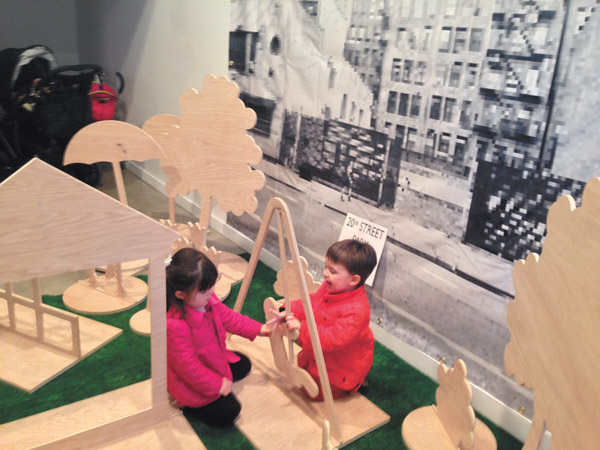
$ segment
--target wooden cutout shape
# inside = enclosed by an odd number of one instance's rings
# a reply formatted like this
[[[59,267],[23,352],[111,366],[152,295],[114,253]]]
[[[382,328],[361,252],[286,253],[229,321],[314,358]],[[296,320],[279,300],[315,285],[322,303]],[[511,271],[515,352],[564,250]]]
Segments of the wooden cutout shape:
[[[193,230],[191,235],[195,237],[195,243],[184,237],[181,237],[172,244],[169,255],[169,258],[180,249],[190,247],[195,248],[203,252],[213,262],[218,270],[221,254],[214,247],[208,248],[205,244],[205,233],[206,229],[201,230],[197,225],[188,222],[188,226]],[[145,309],[137,312],[130,318],[130,326],[133,331],[143,336],[149,336],[151,332],[150,325],[150,301],[148,301]],[[231,288],[231,282],[223,277],[220,271],[219,276],[215,285],[214,291],[217,296],[222,300],[226,299],[230,292]],[[162,220],[160,221],[173,229],[171,220]]]
[[[294,262],[290,260],[286,261],[287,267],[286,274],[289,278],[289,299],[292,300],[297,299],[301,297],[301,291],[300,284],[295,277],[295,273],[293,267]],[[308,264],[305,258],[301,255],[300,260],[307,287],[309,294],[317,291],[320,286],[320,283],[316,282],[312,274],[307,270]],[[276,281],[274,284],[274,289],[277,294],[285,298],[284,275],[284,269],[278,271]]]
[[[263,173],[250,167],[259,163],[262,158],[262,152],[247,131],[256,124],[256,114],[252,109],[246,108],[240,99],[238,86],[226,78],[207,75],[203,81],[203,88],[201,92],[189,88],[180,96],[181,118],[163,114],[151,117],[143,126],[160,144],[166,155],[161,162],[161,167],[168,177],[166,188],[170,206],[170,220],[175,223],[174,208],[175,197],[197,191],[201,199],[201,215],[198,223],[201,228],[208,228],[210,224],[212,198],[216,200],[221,210],[238,215],[256,210],[257,202],[254,192],[264,187],[265,178]],[[227,253],[221,256],[221,272],[235,283],[241,280],[247,265],[246,261],[237,255]]]
[[[0,321],[0,378],[5,382],[29,393],[34,392],[86,357],[122,334],[122,330],[42,303],[39,279],[33,279],[33,299],[27,298],[14,293],[11,283],[6,283],[6,290],[0,289],[0,298],[3,302],[7,311],[6,320]]]
[[[78,131],[69,142],[64,152],[63,164],[80,163],[91,164],[103,161],[109,162],[112,166],[119,199],[123,204],[128,205],[121,166],[121,162],[130,160],[137,161],[145,161],[151,159],[164,159],[164,153],[152,136],[140,128],[125,122],[113,120],[106,120],[90,124]],[[141,260],[122,262],[122,270],[124,274],[132,276],[147,268],[148,260]],[[99,267],[100,272],[106,267]]]
[[[166,188],[169,197],[174,198],[178,195],[185,195],[193,191],[198,191],[202,201],[200,227],[209,227],[212,197],[218,201],[220,209],[225,212],[232,212],[237,215],[255,211],[258,203],[253,193],[264,186],[265,178],[261,172],[250,167],[259,163],[262,158],[261,150],[246,132],[256,124],[256,114],[239,99],[239,89],[236,84],[223,77],[208,75],[203,79],[203,88],[201,92],[191,89],[186,90],[180,97],[181,119],[178,125],[172,124],[165,128],[151,126],[163,116],[148,121],[148,127],[165,152],[165,159],[161,161],[161,166],[169,177]]]
[[[2,231],[0,235],[0,283],[7,283],[79,270],[120,261],[148,258],[150,262],[149,282],[150,296],[155,299],[152,310],[151,365],[152,380],[125,387],[118,391],[91,398],[44,413],[2,425],[2,444],[7,447],[36,448],[45,445],[54,448],[86,448],[99,447],[110,436],[112,442],[136,432],[159,427],[182,413],[169,405],[166,389],[166,341],[165,280],[164,259],[172,242],[177,239],[177,234],[148,217],[128,207],[38,159],[33,159],[0,184],[0,213],[2,217]],[[169,448],[182,448],[172,444]]]
[[[534,391],[534,408],[532,425],[523,449],[537,449],[541,440],[545,424],[552,435],[550,448],[597,448],[600,441],[600,391],[598,384],[600,361],[596,356],[600,348],[600,280],[597,273],[600,266],[600,178],[592,178],[584,189],[581,207],[576,208],[575,202],[570,195],[561,196],[550,208],[547,220],[547,232],[541,256],[531,252],[525,260],[516,261],[513,274],[515,297],[508,305],[507,316],[511,339],[505,349],[504,360],[506,373]]]
[[[438,376],[439,386],[436,391],[436,405],[419,408],[411,412],[404,420],[402,426],[402,437],[407,447],[412,450],[446,449],[477,450],[493,450],[497,448],[495,437],[486,425],[476,418],[471,406],[472,396],[472,388],[467,379],[467,369],[463,360],[457,359],[452,369],[448,369],[445,364],[440,363],[438,367]]]
[[[103,315],[125,311],[138,305],[148,296],[148,285],[142,280],[130,276],[120,277],[116,276],[117,271],[113,270],[108,271],[105,275],[94,276],[93,281],[89,279],[79,281],[68,287],[63,294],[63,303],[71,310],[79,313]],[[111,277],[111,272],[115,274]]]
[[[142,129],[125,122],[113,120],[106,120],[93,123],[79,130],[69,142],[65,150],[63,161],[65,165],[73,163],[91,164],[103,161],[110,162],[113,168],[120,201],[124,204],[128,205],[120,164],[121,162],[130,160],[137,161],[145,161],[151,159],[158,159],[162,160],[165,156],[161,148],[152,136]]]
[[[298,337],[290,337],[285,326],[281,324],[273,328],[271,335],[269,337],[275,365],[290,381],[293,386],[300,388],[304,387],[310,396],[315,397],[318,395],[318,385],[306,370],[301,368],[294,362],[290,363],[288,355],[286,352],[283,340],[284,336],[294,339]],[[279,310],[279,304],[272,298],[270,297],[264,300],[264,307],[266,322],[274,317],[273,312]]]
[[[467,371],[465,363],[460,359],[455,362],[453,369],[448,369],[443,363],[438,366],[438,380],[440,385],[436,391],[436,410],[440,421],[454,445],[460,448],[468,449],[472,448],[474,440],[473,433],[475,426],[475,415],[471,406],[472,396],[472,389],[467,379]]]
[[[44,345],[50,346],[57,350],[71,354],[79,359],[82,355],[80,336],[79,316],[74,314],[51,307],[42,303],[40,284],[39,278],[32,279],[33,289],[33,299],[29,299],[14,293],[12,283],[6,283],[6,290],[0,290],[0,296],[6,303],[7,315],[8,323],[0,325],[13,332],[33,339]],[[69,336],[66,340],[62,339],[53,339],[46,330],[45,321],[46,317],[53,317],[69,324]],[[18,320],[16,313],[16,304],[33,311],[34,322],[32,327],[23,326],[24,319]],[[30,328],[34,333],[26,333],[23,328]]]
[[[240,312],[249,288],[250,283],[257,265],[260,253],[266,239],[268,228],[274,214],[277,214],[278,228],[285,233],[293,264],[295,275],[301,286],[301,298],[305,312],[311,340],[316,360],[323,395],[327,411],[327,416],[333,437],[339,441],[343,441],[340,427],[332,395],[321,346],[304,276],[302,272],[299,253],[294,231],[291,222],[291,217],[285,201],[281,198],[275,197],[268,202],[255,243],[247,270],[234,307],[234,311]],[[285,253],[281,256],[283,261],[288,261]],[[280,250],[281,246],[283,233],[280,232]],[[288,355],[294,355],[291,350]],[[281,266],[285,270],[286,264]],[[289,311],[289,304],[287,309]]]

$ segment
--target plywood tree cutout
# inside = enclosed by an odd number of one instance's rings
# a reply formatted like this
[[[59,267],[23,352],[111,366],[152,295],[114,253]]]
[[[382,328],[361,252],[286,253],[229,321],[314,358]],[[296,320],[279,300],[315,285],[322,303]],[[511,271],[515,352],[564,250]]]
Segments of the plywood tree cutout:
[[[222,211],[240,215],[246,212],[254,212],[257,206],[255,192],[264,186],[265,176],[259,171],[251,168],[262,160],[262,152],[247,132],[256,122],[256,115],[253,110],[246,108],[240,99],[238,86],[226,78],[209,75],[204,78],[202,92],[190,88],[180,96],[181,117],[163,114],[149,118],[143,127],[159,142],[166,155],[161,162],[161,167],[168,177],[166,188],[170,201],[170,220],[175,223],[174,197],[197,191],[201,199],[201,215],[198,223],[201,228],[209,228],[212,198],[216,200]],[[223,253],[221,260],[221,271],[235,283],[242,279],[247,263],[236,255]]]
[[[290,300],[300,299],[301,295],[301,285],[300,281],[296,279],[296,275],[293,266],[294,262],[291,260],[286,261],[286,267],[279,271],[278,270],[276,281],[274,284],[274,290],[279,295]],[[320,283],[315,282],[313,275],[307,270],[308,264],[305,258],[301,256],[300,259],[302,271],[305,279],[308,292],[311,293],[315,292],[320,287]],[[286,278],[288,279],[287,292],[285,282]]]
[[[181,117],[179,123],[170,116],[162,115],[150,119],[143,127],[150,130],[167,155],[160,165],[169,177],[166,188],[170,198],[196,191],[200,194],[202,205],[200,227],[209,227],[212,197],[216,199],[221,210],[239,215],[256,210],[257,202],[254,193],[264,186],[264,175],[249,166],[258,164],[262,158],[262,152],[247,132],[256,122],[256,115],[253,110],[246,108],[239,98],[239,87],[224,77],[209,75],[204,78],[202,92],[190,88],[180,96]],[[169,117],[164,126],[155,126],[157,120],[161,122],[163,117]]]
[[[531,388],[534,394],[534,408],[532,425],[524,449],[538,449],[545,425],[552,434],[551,449],[575,448],[580,449],[598,448],[600,441],[600,390],[598,386],[600,339],[600,279],[597,272],[600,265],[600,178],[592,178],[584,190],[581,207],[576,208],[572,196],[562,196],[550,208],[547,221],[548,232],[541,255],[533,254],[515,263],[513,275],[515,290],[515,299],[509,303],[507,315],[511,339],[505,350],[505,370],[520,383]]]
[[[439,386],[436,392],[436,405],[419,408],[411,412],[404,420],[402,426],[402,436],[407,447],[413,450],[446,449],[478,449],[495,450],[497,446],[493,435],[487,426],[477,419],[471,406],[472,396],[472,388],[467,379],[467,369],[463,360],[457,359],[452,369],[448,369],[442,362],[438,367],[438,376]]]

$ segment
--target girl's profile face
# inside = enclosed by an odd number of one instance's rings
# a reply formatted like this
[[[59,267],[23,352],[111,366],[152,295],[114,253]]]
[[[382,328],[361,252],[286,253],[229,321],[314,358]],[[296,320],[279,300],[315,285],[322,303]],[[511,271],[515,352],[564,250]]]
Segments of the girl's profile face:
[[[189,306],[195,308],[200,308],[206,306],[213,292],[214,287],[204,291],[200,291],[194,290],[187,294],[184,302]]]

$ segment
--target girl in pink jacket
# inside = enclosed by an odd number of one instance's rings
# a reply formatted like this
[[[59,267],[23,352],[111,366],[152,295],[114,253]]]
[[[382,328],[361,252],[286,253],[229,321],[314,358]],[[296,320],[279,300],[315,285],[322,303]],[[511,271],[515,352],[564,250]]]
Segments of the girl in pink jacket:
[[[177,404],[209,424],[223,426],[232,424],[239,414],[242,407],[232,392],[232,382],[243,378],[249,373],[251,366],[249,359],[240,353],[230,351],[226,347],[225,339],[227,331],[253,340],[258,336],[270,335],[272,323],[262,324],[223,305],[213,292],[218,275],[216,267],[203,253],[191,248],[185,248],[176,252],[166,270],[167,292],[167,385],[169,393]]]

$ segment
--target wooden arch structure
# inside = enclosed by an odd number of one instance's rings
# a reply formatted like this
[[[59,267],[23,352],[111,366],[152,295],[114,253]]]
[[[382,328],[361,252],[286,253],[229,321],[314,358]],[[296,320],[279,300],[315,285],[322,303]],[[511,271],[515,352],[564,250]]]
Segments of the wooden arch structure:
[[[284,300],[288,307],[291,296],[299,294],[304,307],[321,383],[324,402],[315,402],[307,398],[298,388],[302,387],[312,394],[318,392],[318,388],[308,373],[296,365],[294,354],[295,343],[289,338],[287,353],[283,342],[284,333],[276,330],[270,338],[258,338],[252,343],[236,336],[228,336],[228,344],[249,356],[258,371],[253,371],[249,377],[234,384],[234,391],[244,405],[242,416],[237,425],[254,445],[262,449],[329,448],[339,448],[357,439],[389,421],[389,416],[359,393],[334,401],[332,395],[321,346],[309,296],[307,277],[312,282],[312,276],[306,273],[306,264],[300,256],[289,210],[281,198],[272,198],[267,205],[243,281],[234,308],[237,313],[241,311],[273,218],[276,217],[278,238],[282,269],[278,277],[277,291],[284,293]],[[264,396],[272,397],[269,401],[274,409],[264,407]],[[295,421],[294,434],[286,423],[287,420]],[[272,299],[267,299],[265,303],[269,310]]]

